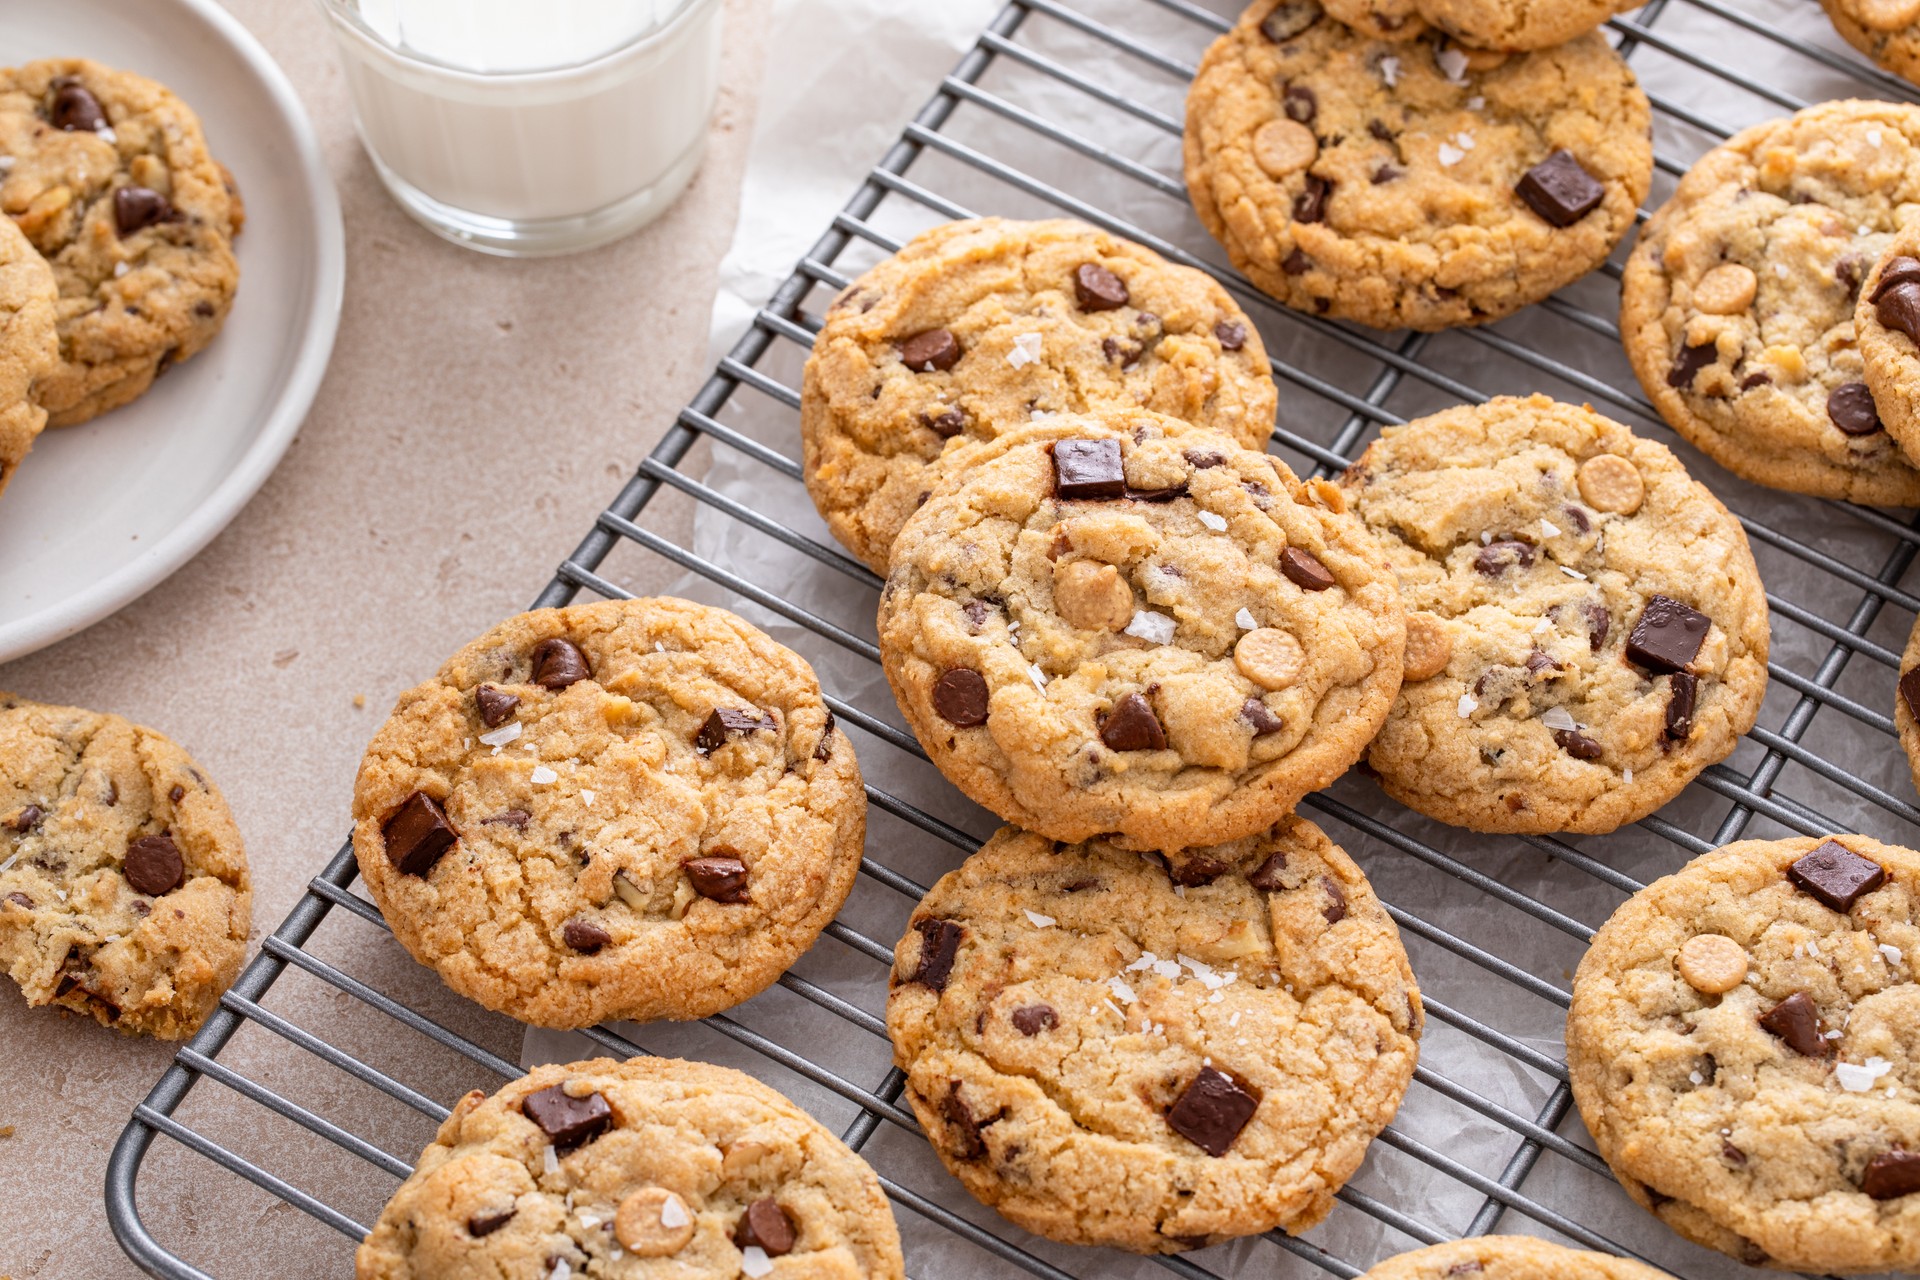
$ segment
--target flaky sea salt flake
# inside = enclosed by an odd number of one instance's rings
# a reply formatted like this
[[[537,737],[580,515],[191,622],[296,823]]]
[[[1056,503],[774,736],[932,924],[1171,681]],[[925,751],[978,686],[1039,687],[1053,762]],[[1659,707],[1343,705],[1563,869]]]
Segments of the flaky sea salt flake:
[[[773,1269],[773,1264],[764,1249],[757,1245],[750,1245],[742,1250],[741,1263],[741,1271],[746,1275],[756,1279],[769,1275]]]
[[[1011,367],[1018,369],[1040,360],[1042,356],[1042,335],[1036,332],[1021,334],[1014,339],[1012,346],[1006,357],[1006,361]]]
[[[546,785],[557,781],[558,775],[555,771],[543,764],[537,764],[532,771],[530,780],[537,785]]]
[[[1538,718],[1544,726],[1557,731],[1574,731],[1579,727],[1569,712],[1563,707],[1555,706],[1542,713]]]
[[[1450,167],[1460,162],[1465,157],[1465,152],[1450,143],[1442,142],[1437,149],[1437,157],[1441,166]]]
[[[1479,705],[1477,700],[1470,694],[1461,694],[1457,706],[1459,716],[1464,719],[1469,718]]]
[[[1241,630],[1253,630],[1258,628],[1259,623],[1244,605],[1235,615],[1235,623]]]
[[[1131,620],[1125,629],[1125,633],[1155,644],[1166,645],[1173,641],[1176,630],[1175,620],[1167,615],[1149,610],[1136,610]]]
[[[1027,908],[1024,913],[1034,927],[1043,929],[1054,926],[1057,922],[1055,918],[1032,910]]]
[[[1464,75],[1468,65],[1467,55],[1460,49],[1449,46],[1441,49],[1435,55],[1436,62],[1445,77],[1449,82],[1459,85],[1466,83]]]
[[[1385,56],[1379,59],[1378,67],[1383,80],[1388,88],[1396,87],[1400,70],[1400,60],[1394,56]]]
[[[1108,985],[1115,997],[1125,1004],[1132,1004],[1137,1002],[1138,996],[1132,987],[1123,979],[1116,975],[1108,980]]]
[[[1879,1056],[1869,1056],[1863,1064],[1839,1062],[1834,1065],[1834,1076],[1843,1088],[1850,1092],[1866,1092],[1883,1076],[1891,1070],[1891,1062]]]
[[[1540,521],[1543,536],[1550,539],[1558,536],[1563,532],[1560,528],[1544,517]]]
[[[1226,530],[1228,526],[1227,519],[1213,512],[1202,510],[1197,513],[1199,521],[1207,527],[1217,532]]]
[[[676,1229],[690,1224],[692,1220],[683,1201],[677,1196],[669,1196],[662,1204],[660,1212],[660,1222],[662,1226],[671,1229]]]
[[[1877,949],[1888,964],[1900,964],[1903,959],[1903,953],[1901,949],[1891,944],[1879,943]]]
[[[479,742],[493,748],[495,755],[504,746],[520,738],[523,732],[523,725],[516,721],[479,735]]]

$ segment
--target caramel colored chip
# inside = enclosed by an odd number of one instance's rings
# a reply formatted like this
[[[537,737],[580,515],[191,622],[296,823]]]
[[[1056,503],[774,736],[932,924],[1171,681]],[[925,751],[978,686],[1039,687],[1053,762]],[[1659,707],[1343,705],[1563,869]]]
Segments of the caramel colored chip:
[[[1299,642],[1289,633],[1280,629],[1263,627],[1244,633],[1234,649],[1235,666],[1248,679],[1267,690],[1280,690],[1289,687],[1297,681],[1304,667],[1304,652]]]
[[[1695,307],[1702,312],[1719,315],[1733,315],[1746,311],[1756,297],[1757,279],[1752,269],[1737,263],[1724,263],[1708,271],[1695,286],[1692,298]]]
[[[1578,470],[1578,486],[1582,497],[1599,511],[1630,515],[1637,511],[1644,501],[1645,484],[1637,468],[1630,461],[1616,455],[1607,454],[1588,459]]]
[[[1722,994],[1739,985],[1747,975],[1749,962],[1746,950],[1730,938],[1717,934],[1700,934],[1690,938],[1682,945],[1677,958],[1677,968],[1682,978],[1695,989],[1707,994]]]
[[[624,1249],[640,1257],[662,1257],[676,1253],[690,1242],[695,1232],[693,1217],[683,1199],[673,1192],[659,1187],[646,1187],[629,1195],[618,1206],[614,1226],[616,1238]]]
[[[1276,119],[1265,124],[1256,131],[1253,140],[1254,157],[1261,168],[1270,177],[1278,180],[1307,167],[1318,156],[1319,144],[1312,131],[1304,125],[1289,119]]]
[[[1134,600],[1132,588],[1121,576],[1115,566],[1090,560],[1077,560],[1058,566],[1053,573],[1054,602],[1059,615],[1071,626],[1083,629],[1121,631],[1127,626],[1133,614]]]
[[[1452,641],[1443,621],[1429,613],[1417,610],[1407,616],[1404,679],[1408,681],[1426,680],[1445,670],[1452,656]]]

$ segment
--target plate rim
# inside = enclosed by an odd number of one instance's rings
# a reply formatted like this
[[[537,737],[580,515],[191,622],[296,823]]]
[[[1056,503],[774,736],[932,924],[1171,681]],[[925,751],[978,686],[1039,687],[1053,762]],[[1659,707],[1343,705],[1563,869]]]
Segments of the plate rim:
[[[343,311],[346,274],[344,223],[338,193],[308,113],[288,77],[255,35],[214,0],[170,0],[175,6],[207,27],[210,35],[234,51],[262,86],[293,140],[292,161],[312,192],[314,287],[294,356],[281,393],[261,418],[242,456],[201,505],[130,562],[81,591],[12,621],[0,620],[0,664],[16,660],[81,631],[123,609],[183,568],[238,516],[273,473],[307,417],[328,369]]]

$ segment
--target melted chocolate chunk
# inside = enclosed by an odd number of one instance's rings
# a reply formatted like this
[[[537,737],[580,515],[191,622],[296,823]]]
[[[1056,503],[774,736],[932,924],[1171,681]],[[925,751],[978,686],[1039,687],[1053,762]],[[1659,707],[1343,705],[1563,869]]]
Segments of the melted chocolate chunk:
[[[1682,672],[1670,676],[1670,696],[1665,715],[1665,738],[1677,742],[1684,742],[1691,736],[1697,703],[1699,680],[1693,675]]]
[[[737,1224],[733,1239],[737,1247],[744,1248],[758,1246],[770,1257],[782,1256],[792,1251],[798,1235],[789,1214],[771,1197],[762,1197],[750,1203]]]
[[[1318,0],[1284,0],[1260,22],[1261,33],[1273,43],[1281,43],[1302,33],[1321,19],[1322,9]]]
[[[1336,581],[1323,562],[1309,552],[1293,547],[1287,547],[1282,550],[1279,560],[1279,568],[1285,577],[1303,590],[1314,592],[1324,591],[1336,585]]]
[[[1891,1150],[1875,1156],[1868,1162],[1863,1171],[1861,1190],[1873,1200],[1886,1200],[1902,1197],[1920,1190],[1920,1154],[1899,1150]]]
[[[1585,607],[1585,612],[1588,623],[1590,651],[1597,653],[1605,643],[1610,631],[1611,621],[1610,615],[1605,605],[1599,602],[1589,602]]]
[[[1210,450],[1187,450],[1183,454],[1184,459],[1196,469],[1208,469],[1224,465],[1226,458],[1221,452]]]
[[[1709,631],[1710,621],[1705,615],[1668,596],[1657,594],[1651,597],[1627,639],[1626,656],[1631,661],[1657,674],[1684,671],[1697,655]]]
[[[14,891],[7,894],[5,900],[28,910],[32,910],[35,904],[31,897],[23,892]]]
[[[517,1210],[513,1207],[501,1211],[476,1214],[468,1218],[467,1227],[469,1235],[475,1238],[483,1238],[502,1228],[514,1217]]]
[[[966,416],[963,410],[956,407],[948,407],[935,417],[922,413],[919,421],[943,439],[950,439],[962,433],[966,424]]]
[[[1260,1100],[1235,1078],[1211,1066],[1205,1066],[1184,1089],[1167,1114],[1168,1126],[1215,1158],[1224,1155],[1254,1115]]]
[[[1205,854],[1189,853],[1175,861],[1172,857],[1166,859],[1169,878],[1175,884],[1185,887],[1200,887],[1211,883],[1229,870],[1227,864]]]
[[[1145,348],[1138,344],[1126,342],[1114,337],[1102,338],[1101,346],[1103,355],[1108,363],[1117,363],[1123,368],[1131,368],[1143,356]]]
[[[1826,409],[1829,419],[1836,428],[1848,436],[1861,437],[1874,434],[1884,429],[1870,391],[1865,383],[1856,381],[1840,385],[1831,392],[1827,400]]]
[[[1869,301],[1877,303],[1891,291],[1902,285],[1920,283],[1920,260],[1910,256],[1901,255],[1889,259],[1869,297]]]
[[[835,720],[832,711],[827,711],[822,734],[812,754],[812,758],[819,762],[827,762],[831,757],[833,735],[835,731]]]
[[[518,696],[504,691],[490,684],[484,684],[475,689],[475,702],[483,723],[490,729],[498,726],[513,715],[520,702]]]
[[[1860,897],[1882,886],[1888,877],[1882,866],[1833,840],[1827,840],[1789,866],[1786,875],[1793,886],[1836,912],[1848,913]]]
[[[1012,1024],[1023,1036],[1031,1037],[1059,1026],[1056,1010],[1050,1005],[1042,1003],[1020,1007],[1014,1010],[1010,1017]]]
[[[1910,714],[1920,723],[1920,665],[1902,674],[1898,686],[1900,694]],[[26,829],[16,825],[16,830]]]
[[[749,870],[737,856],[709,855],[687,860],[681,866],[693,887],[701,896],[720,903],[735,904],[747,902],[750,897],[748,885]]]
[[[1280,731],[1284,726],[1282,720],[1278,717],[1259,699],[1250,697],[1244,701],[1239,713],[1240,717],[1252,726],[1254,738],[1258,738]]]
[[[1214,327],[1213,333],[1224,351],[1239,351],[1244,347],[1247,336],[1246,326],[1236,321],[1219,321]]]
[[[988,717],[989,698],[987,685],[983,676],[973,669],[956,667],[944,672],[935,683],[932,693],[934,710],[944,719],[957,727],[972,727],[984,724]]]
[[[164,194],[145,187],[128,185],[117,188],[114,193],[113,209],[116,232],[122,239],[150,226],[179,221],[181,216]]]
[[[1313,263],[1299,247],[1291,250],[1281,264],[1283,272],[1288,275],[1300,275],[1312,269]]]
[[[1348,901],[1342,888],[1337,881],[1328,876],[1321,876],[1321,884],[1329,899],[1323,909],[1323,914],[1330,925],[1343,920],[1348,915]]]
[[[1717,355],[1717,347],[1712,341],[1695,346],[1684,346],[1675,356],[1673,366],[1667,377],[1668,386],[1685,391],[1690,390],[1695,377],[1700,370],[1714,363]]]
[[[33,830],[38,826],[44,816],[44,812],[40,806],[28,803],[11,820],[9,824],[14,832],[23,834]]]
[[[1557,149],[1527,171],[1515,188],[1516,194],[1536,213],[1555,228],[1568,228],[1599,206],[1605,194],[1605,188],[1566,149]]]
[[[1475,557],[1474,569],[1485,576],[1497,576],[1514,567],[1527,568],[1532,564],[1535,554],[1533,547],[1525,542],[1511,539],[1496,539],[1481,548]]]
[[[1119,309],[1130,301],[1130,293],[1124,281],[1110,270],[1096,263],[1084,263],[1075,269],[1073,276],[1073,287],[1076,300],[1081,310],[1089,312],[1099,312]]]
[[[1064,500],[1109,500],[1124,497],[1126,487],[1120,444],[1116,439],[1071,438],[1057,441],[1052,448],[1056,496]]]
[[[958,341],[950,331],[942,328],[924,331],[914,334],[901,342],[898,349],[903,362],[911,371],[922,372],[951,370],[963,355]]]
[[[576,644],[563,638],[553,637],[540,642],[533,651],[531,661],[533,682],[551,690],[558,690],[591,677],[591,670],[585,654]]]
[[[939,993],[945,991],[965,930],[953,921],[928,917],[914,923],[913,928],[923,936],[920,957],[911,981]]]
[[[1311,124],[1317,114],[1317,96],[1311,88],[1301,85],[1287,85],[1282,93],[1281,103],[1283,112],[1289,119],[1302,124]]]
[[[958,1145],[957,1153],[962,1159],[977,1160],[987,1153],[981,1131],[999,1117],[983,1122],[978,1119],[960,1095],[960,1082],[952,1081],[948,1092],[942,1100],[940,1106],[942,1115],[952,1130]]]
[[[458,838],[440,804],[423,792],[415,791],[385,821],[382,826],[383,842],[390,862],[400,873],[424,877]]]
[[[568,947],[581,953],[590,954],[596,952],[611,942],[611,935],[599,923],[576,917],[565,922],[562,931],[563,940]]]
[[[778,722],[770,715],[763,716],[757,710],[747,711],[731,708],[716,708],[703,723],[695,738],[696,749],[703,755],[710,754],[726,744],[728,740],[763,730],[775,730]]]
[[[1283,878],[1286,867],[1286,858],[1284,852],[1275,852],[1267,857],[1247,878],[1252,886],[1264,892],[1277,892],[1285,887]]]
[[[532,816],[525,810],[515,808],[481,820],[483,825],[497,825],[510,826],[519,830],[525,830]]]
[[[1576,729],[1568,730],[1552,730],[1555,742],[1573,758],[1585,761],[1594,761],[1600,759],[1604,751],[1598,742]]]
[[[1794,1051],[1804,1056],[1823,1057],[1831,1051],[1831,1044],[1821,1033],[1817,1009],[1808,993],[1799,990],[1760,1015],[1757,1020],[1762,1028],[1784,1041]]]
[[[97,132],[108,126],[107,117],[97,97],[73,77],[61,77],[52,82],[52,91],[47,106],[47,117],[54,127],[63,131]]]
[[[1118,751],[1163,750],[1167,744],[1165,733],[1148,699],[1142,693],[1134,692],[1123,696],[1100,725],[1100,738],[1110,749]]]
[[[1326,207],[1333,185],[1325,179],[1311,174],[1307,177],[1304,189],[1293,201],[1292,214],[1294,220],[1303,223],[1319,223],[1325,220]]]
[[[1876,293],[1875,312],[1877,318],[1883,326],[1904,334],[1912,341],[1920,342],[1920,280],[1901,282],[1891,289]]]
[[[564,1084],[557,1084],[529,1095],[522,1100],[521,1112],[542,1130],[557,1151],[564,1151],[579,1147],[599,1136],[612,1126],[612,1113],[606,1100],[596,1091],[578,1099],[568,1096]]]

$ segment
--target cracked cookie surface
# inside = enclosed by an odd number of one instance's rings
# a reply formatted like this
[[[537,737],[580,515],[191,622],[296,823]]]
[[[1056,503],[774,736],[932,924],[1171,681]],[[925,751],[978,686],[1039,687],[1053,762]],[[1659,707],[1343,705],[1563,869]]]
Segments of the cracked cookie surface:
[[[1020,1226],[1060,1241],[1169,1253],[1278,1227],[1295,1234],[1319,1222],[1397,1107],[1414,1070],[1422,1019],[1419,995],[1396,929],[1358,868],[1310,822],[1289,817],[1269,832],[1227,844],[1143,856],[1100,840],[1069,846],[1008,826],[928,893],[895,953],[886,1018],[909,1101],[942,1161],[972,1194]]]
[[[1407,41],[1437,31],[1477,50],[1524,51],[1558,45],[1591,31],[1614,15],[1639,7],[1645,0],[1325,0],[1326,12],[1340,21],[1374,38]]]
[[[0,72],[0,213],[8,214],[52,267],[58,284],[59,368],[38,381],[34,395],[54,427],[76,424],[137,398],[165,368],[195,355],[219,332],[237,289],[238,267],[231,250],[233,208],[221,167],[209,155],[197,116],[167,88],[138,75],[79,59],[40,61]]]
[[[1172,848],[1263,831],[1360,757],[1398,689],[1404,634],[1398,592],[1373,538],[1353,518],[1319,503],[1341,499],[1331,484],[1302,485],[1278,460],[1214,436],[1148,430],[1163,418],[1139,412],[1043,423],[1052,439],[1022,439],[931,498],[899,535],[877,625],[885,673],[911,729],[950,782],[1007,821],[1068,841],[1106,833],[1141,848]]]
[[[1864,368],[1855,325],[1856,296],[1898,227],[1903,211],[1920,199],[1920,108],[1884,102],[1827,102],[1741,132],[1697,161],[1645,227],[1623,274],[1620,328],[1627,354],[1646,393],[1670,425],[1726,469],[1756,483],[1820,496],[1887,505],[1920,505],[1920,473],[1898,449],[1860,393]]]
[[[1361,1280],[1456,1280],[1469,1274],[1480,1280],[1663,1280],[1667,1273],[1636,1261],[1607,1254],[1569,1248],[1530,1236],[1474,1236],[1415,1250],[1386,1259],[1366,1272]]]
[[[353,848],[369,889],[401,943],[464,996],[538,1026],[578,1027],[609,1019],[698,1018],[731,1006],[768,986],[806,950],[842,904],[857,874],[864,839],[865,797],[851,742],[835,726],[806,661],[725,610],[667,597],[539,610],[509,619],[450,658],[437,676],[403,695],[369,747],[355,783]]]
[[[1429,329],[1493,322],[1597,268],[1629,229],[1651,180],[1650,106],[1627,65],[1597,32],[1529,55],[1470,55],[1434,39],[1409,44],[1371,39],[1322,14],[1316,0],[1258,0],[1206,54],[1186,103],[1185,180],[1198,216],[1240,269],[1262,289],[1293,308],[1379,327]]]
[[[1683,1236],[1751,1263],[1814,1271],[1909,1270],[1920,1260],[1920,1074],[1911,1030],[1920,1011],[1920,931],[1915,920],[1920,854],[1855,835],[1735,843],[1703,856],[1633,896],[1599,930],[1576,975],[1566,1032],[1573,1095],[1601,1153],[1632,1197]]]
[[[60,357],[55,323],[57,288],[51,269],[11,221],[0,218],[0,489],[2,493],[45,425],[47,414],[30,397],[35,381],[54,370]]]
[[[1367,757],[1389,795],[1431,817],[1477,830],[1529,833],[1610,831],[1655,811],[1709,765],[1726,757],[1754,722],[1765,691],[1769,632],[1765,595],[1743,529],[1669,450],[1592,411],[1537,396],[1464,406],[1386,430],[1340,481],[1351,508],[1381,539],[1409,613],[1406,682]]]
[[[830,1132],[774,1090],[728,1067],[641,1056],[623,1063],[608,1058],[540,1067],[489,1097],[476,1090],[462,1097],[355,1255],[357,1280],[546,1280],[566,1275],[622,1279],[729,1280],[742,1275],[850,1280],[903,1280],[904,1264],[891,1208],[872,1170]]]
[[[122,1032],[179,1040],[196,1031],[239,971],[250,929],[250,882],[241,837],[217,788],[188,755],[170,740],[120,717],[0,695],[0,960],[31,1006],[52,1005],[82,1013]]]
[[[948,223],[923,233],[847,287],[829,309],[805,369],[802,396],[803,471],[809,492],[834,535],[874,571],[885,574],[889,549],[900,528],[931,489],[950,454],[1048,415],[1140,406],[1217,430],[1250,447],[1263,447],[1273,429],[1276,395],[1260,334],[1223,288],[1209,277],[1079,221],[986,218]]]

